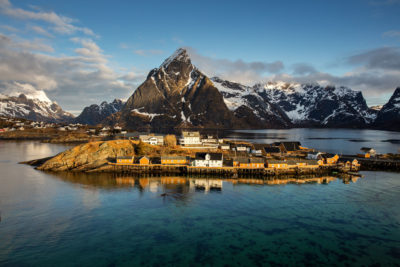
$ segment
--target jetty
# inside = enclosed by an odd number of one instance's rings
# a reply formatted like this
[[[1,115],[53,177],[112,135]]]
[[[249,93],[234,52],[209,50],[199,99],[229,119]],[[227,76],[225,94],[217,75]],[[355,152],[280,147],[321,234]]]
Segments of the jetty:
[[[346,166],[339,164],[335,164],[328,166],[309,167],[307,166],[296,166],[288,168],[273,168],[269,167],[257,168],[229,167],[231,166],[215,167],[200,167],[185,165],[150,164],[120,163],[109,162],[108,164],[113,167],[112,171],[116,173],[127,174],[139,176],[168,176],[172,175],[185,176],[208,177],[240,178],[251,177],[258,178],[267,177],[296,176],[319,175],[330,175],[333,173],[351,173],[353,174],[358,170],[354,169],[346,168]]]

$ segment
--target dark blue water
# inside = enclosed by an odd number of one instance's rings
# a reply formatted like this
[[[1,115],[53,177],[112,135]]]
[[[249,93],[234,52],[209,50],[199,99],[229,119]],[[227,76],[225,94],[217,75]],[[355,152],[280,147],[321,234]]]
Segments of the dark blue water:
[[[31,142],[0,142],[0,266],[77,266],[88,265],[111,266],[130,266],[134,265],[153,266],[167,265],[182,266],[226,265],[235,266],[264,265],[365,265],[398,266],[400,259],[400,177],[399,173],[364,172],[364,178],[347,180],[333,178],[263,181],[166,178],[158,179],[119,177],[108,175],[47,174],[34,170],[29,166],[16,164],[18,161],[51,155],[66,148],[61,146]]]
[[[269,143],[281,141],[300,141],[303,146],[317,149],[324,152],[343,154],[354,154],[361,153],[360,149],[363,147],[372,147],[379,153],[400,153],[400,133],[396,132],[375,130],[341,129],[319,129],[297,128],[298,129],[275,130],[277,129],[259,130],[239,130],[227,135],[228,138],[240,140],[242,139],[258,143]]]

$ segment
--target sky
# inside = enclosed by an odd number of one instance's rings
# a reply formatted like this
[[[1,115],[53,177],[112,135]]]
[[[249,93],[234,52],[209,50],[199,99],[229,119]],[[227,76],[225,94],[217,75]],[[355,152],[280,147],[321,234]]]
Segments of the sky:
[[[180,46],[188,50],[194,64],[207,75],[216,76],[248,85],[266,81],[317,82],[323,85],[339,85],[362,91],[369,105],[378,105],[386,103],[396,87],[400,86],[400,0],[366,0],[330,1],[326,0],[236,1],[172,1],[120,1],[86,0],[50,1],[0,0],[0,94],[11,94],[18,92],[44,91],[50,99],[57,101],[65,110],[78,114],[87,105],[120,98],[127,99],[146,77],[148,72],[159,65]]]

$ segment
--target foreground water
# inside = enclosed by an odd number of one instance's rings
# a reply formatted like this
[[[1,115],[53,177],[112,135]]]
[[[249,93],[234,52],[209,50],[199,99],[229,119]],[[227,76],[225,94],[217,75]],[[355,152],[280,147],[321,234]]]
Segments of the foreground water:
[[[364,172],[365,177],[348,181],[332,178],[299,180],[265,182],[261,180],[231,180],[164,178],[160,179],[121,177],[101,175],[45,174],[25,165],[17,165],[18,161],[48,156],[64,150],[64,146],[27,142],[0,142],[0,266],[65,266],[78,265],[123,266],[188,265],[192,266],[217,265],[245,266],[252,265],[371,265],[394,266],[400,263],[400,177],[399,173]]]

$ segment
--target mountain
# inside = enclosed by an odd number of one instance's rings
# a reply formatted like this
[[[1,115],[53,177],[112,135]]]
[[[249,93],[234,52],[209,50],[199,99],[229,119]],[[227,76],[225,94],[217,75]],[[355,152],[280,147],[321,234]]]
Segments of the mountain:
[[[12,96],[0,95],[0,115],[10,117],[22,118],[32,120],[38,121],[53,122],[69,122],[73,120],[74,116],[71,114],[62,110],[62,108],[55,102],[51,102],[41,90],[42,94],[39,97],[22,94],[18,96]]]
[[[210,128],[258,128],[265,127],[264,123],[258,119],[254,122],[249,122],[247,115],[243,117],[236,116],[227,106],[223,96],[210,79],[196,68],[191,62],[186,50],[180,48],[171,56],[164,61],[159,67],[150,71],[146,79],[134,92],[120,112],[116,113],[111,117],[107,119],[107,123],[116,122],[128,128],[157,131],[169,131],[175,128],[197,127]],[[282,127],[281,124],[271,125],[269,127]]]
[[[369,108],[361,92],[352,90],[346,87],[326,86],[321,86],[317,84],[299,84],[295,83],[291,84],[282,82],[274,83],[269,82],[265,84],[258,84],[254,86],[255,91],[265,100],[278,106],[282,109],[289,118],[293,125],[300,127],[332,127],[355,128],[362,128],[372,123],[376,117],[377,111]]]
[[[135,91],[121,110],[106,118],[102,123],[109,124],[117,123],[129,129],[162,132],[180,128],[225,128],[229,129],[315,127],[344,128],[365,128],[372,127],[378,115],[386,112],[383,107],[381,111],[368,107],[362,93],[343,86],[322,86],[318,84],[305,84],[278,82],[259,83],[253,86],[248,86],[214,77],[210,79],[193,65],[185,49],[180,48],[157,68],[150,71],[146,79]]]
[[[377,117],[374,124],[376,128],[384,129],[400,131],[400,87],[398,87],[394,92],[390,99],[389,100],[379,111],[377,115]]]
[[[96,125],[100,123],[106,118],[111,115],[121,110],[125,102],[120,99],[116,99],[112,102],[108,103],[105,101],[100,104],[101,105],[94,104],[84,108],[80,115],[76,117],[75,122],[83,124]]]
[[[217,77],[210,78],[221,94],[223,95],[224,101],[228,108],[233,112],[235,116],[246,120],[254,127],[258,128],[261,126],[266,128],[279,126],[279,128],[293,126],[289,118],[282,109],[282,108],[266,99],[265,99],[257,92],[255,88],[249,86],[245,86],[238,83],[223,80]]]

